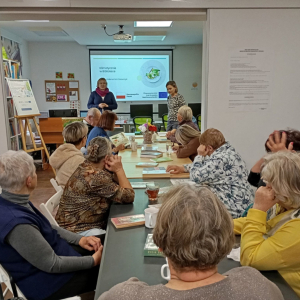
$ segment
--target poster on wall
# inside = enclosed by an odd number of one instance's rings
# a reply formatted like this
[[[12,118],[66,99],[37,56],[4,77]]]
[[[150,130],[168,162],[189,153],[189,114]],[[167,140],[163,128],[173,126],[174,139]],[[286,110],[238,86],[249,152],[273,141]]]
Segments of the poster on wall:
[[[243,48],[237,49],[231,51],[229,59],[229,93],[228,111],[256,111],[269,110],[271,106],[271,95],[272,57],[270,53],[264,49],[254,48]]]
[[[22,74],[22,61],[20,47],[19,43],[6,38],[2,36],[1,37],[1,44],[3,59],[6,59],[15,60],[19,62],[20,62],[20,74]]]
[[[55,83],[46,83],[46,90],[47,94],[55,94],[56,92],[56,90]]]

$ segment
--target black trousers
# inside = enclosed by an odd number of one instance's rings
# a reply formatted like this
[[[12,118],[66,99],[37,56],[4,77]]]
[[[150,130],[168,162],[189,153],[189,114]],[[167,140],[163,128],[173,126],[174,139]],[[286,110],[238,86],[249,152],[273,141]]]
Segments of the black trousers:
[[[57,291],[44,300],[57,300],[75,296],[85,293],[90,292],[95,290],[97,282],[99,270],[99,265],[90,269],[78,271],[75,274],[68,282]],[[81,246],[72,245],[73,249],[83,256],[89,256],[93,255],[94,251],[89,251],[80,247]],[[101,239],[102,244],[104,244],[105,235],[96,236]]]

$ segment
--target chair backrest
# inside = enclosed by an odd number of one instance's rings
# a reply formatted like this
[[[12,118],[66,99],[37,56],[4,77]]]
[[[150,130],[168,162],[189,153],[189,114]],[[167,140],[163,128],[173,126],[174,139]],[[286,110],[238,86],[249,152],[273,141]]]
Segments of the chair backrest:
[[[168,114],[166,113],[162,115],[162,122],[165,129],[166,132],[168,121]]]
[[[63,192],[63,190],[62,189],[55,193],[44,205],[44,203],[40,204],[40,209],[45,217],[49,220],[49,222],[53,225],[59,226],[54,217],[53,218],[53,213],[54,209],[58,206]]]
[[[153,124],[153,120],[152,117],[145,116],[141,116],[139,117],[135,117],[134,116],[133,121],[135,128],[136,131],[141,131],[137,128],[143,124],[147,123],[147,119],[151,124]]]
[[[201,115],[199,115],[201,114],[197,115],[196,120],[197,118],[197,122],[200,132],[201,130]]]
[[[53,178],[51,178],[50,181],[52,185],[56,191],[57,192],[63,189],[62,188],[62,187],[58,185],[57,181]]]
[[[12,278],[0,263],[0,289],[1,287],[1,283],[4,283],[8,289],[14,296],[18,296],[24,298],[24,300],[26,300],[25,296],[23,294],[19,289],[14,282]]]

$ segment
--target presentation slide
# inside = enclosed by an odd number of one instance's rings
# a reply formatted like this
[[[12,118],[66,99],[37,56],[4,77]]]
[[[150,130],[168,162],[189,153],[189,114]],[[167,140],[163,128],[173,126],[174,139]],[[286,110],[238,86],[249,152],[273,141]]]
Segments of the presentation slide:
[[[107,81],[109,90],[114,94],[117,101],[137,101],[166,100],[168,96],[166,89],[166,84],[169,80],[170,76],[169,55],[90,55],[91,65],[91,89],[92,91],[96,89],[98,79],[104,77]]]

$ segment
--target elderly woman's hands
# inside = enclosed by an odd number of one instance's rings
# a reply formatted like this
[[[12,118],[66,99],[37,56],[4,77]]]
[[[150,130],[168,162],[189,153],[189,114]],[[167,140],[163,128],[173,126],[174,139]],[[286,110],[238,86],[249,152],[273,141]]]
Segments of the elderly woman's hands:
[[[167,132],[166,135],[167,138],[175,134],[176,130],[177,129],[173,129],[173,130]]]
[[[106,160],[105,164],[105,168],[110,171],[116,173],[120,171],[123,171],[123,166],[121,161],[121,157],[117,155],[112,155]]]
[[[87,237],[82,237],[79,242],[79,246],[90,251],[93,251],[93,249],[96,253],[101,246],[101,240],[98,238],[94,236],[91,236]]]
[[[96,266],[100,264],[102,256],[103,246],[101,245],[100,247],[92,256],[94,260],[94,266]]]
[[[272,188],[269,186],[263,187],[265,186],[261,186],[256,192],[255,197],[253,208],[259,210],[266,212],[278,202],[275,197],[275,194]]]
[[[292,151],[293,149],[293,143],[291,142],[288,146],[288,148],[286,148],[286,144],[287,136],[285,132],[282,132],[282,135],[280,139],[280,132],[278,131],[274,131],[269,137],[267,144],[267,145],[273,154],[274,153],[280,151]]]

